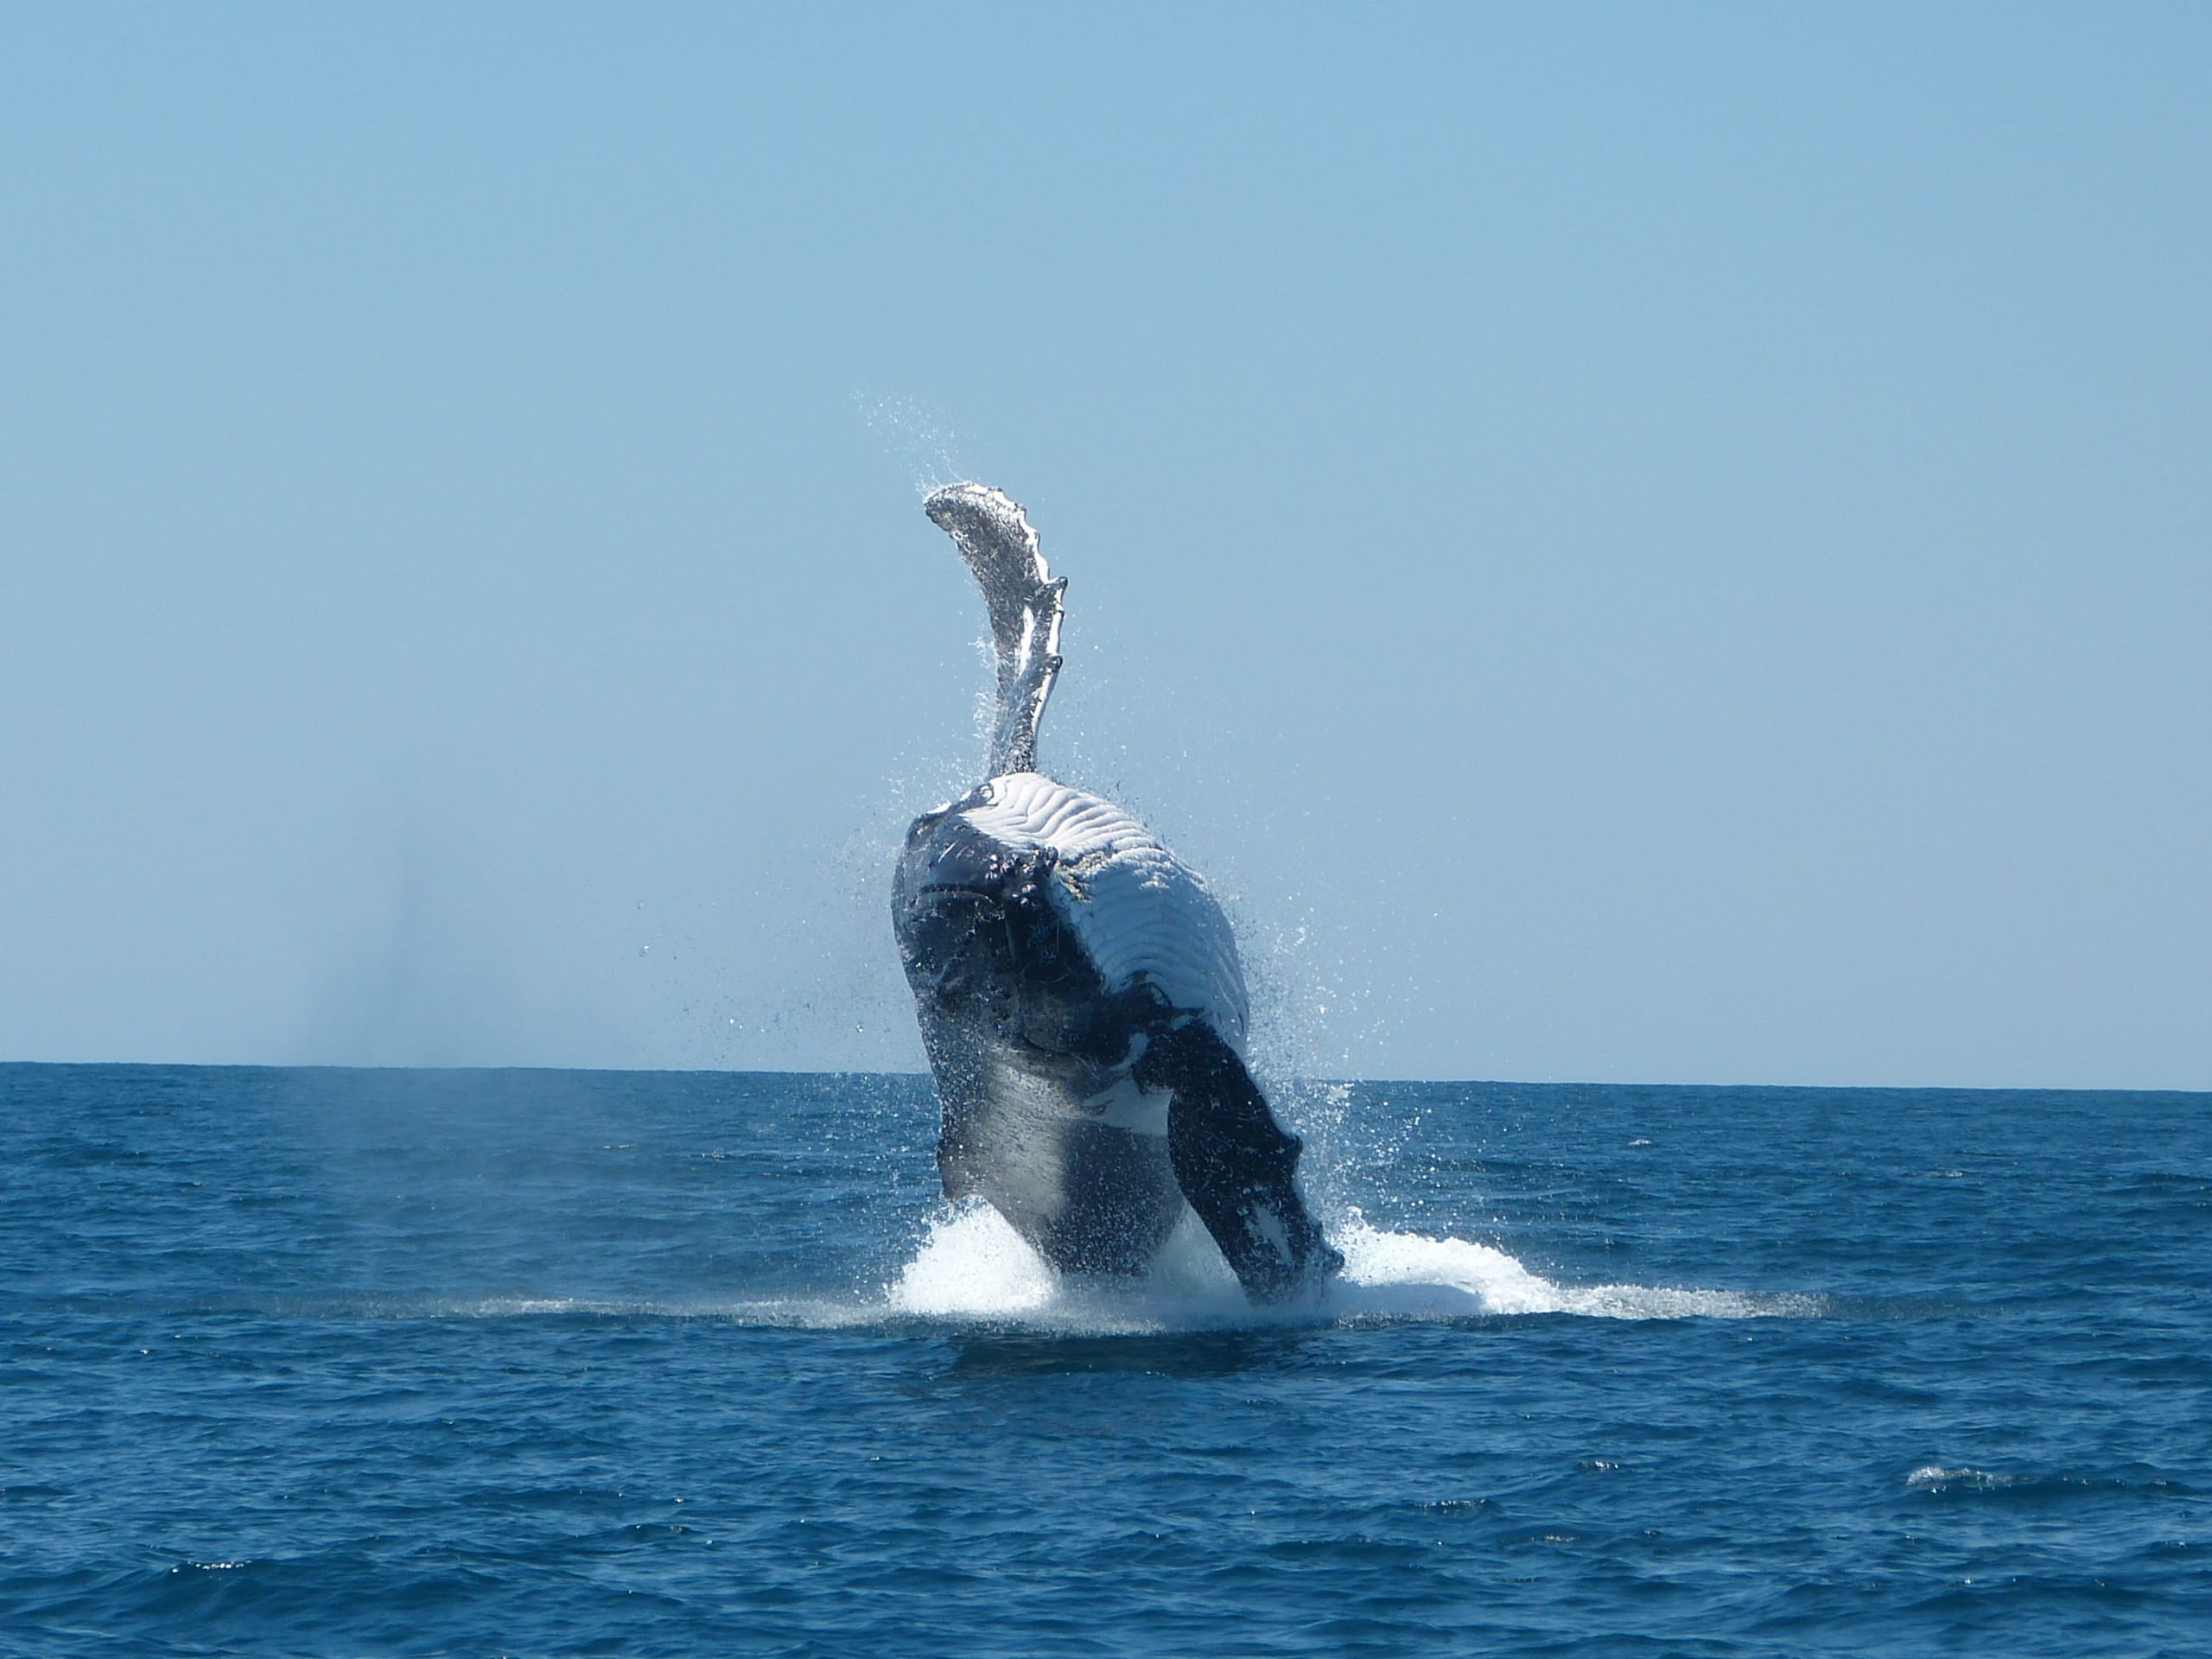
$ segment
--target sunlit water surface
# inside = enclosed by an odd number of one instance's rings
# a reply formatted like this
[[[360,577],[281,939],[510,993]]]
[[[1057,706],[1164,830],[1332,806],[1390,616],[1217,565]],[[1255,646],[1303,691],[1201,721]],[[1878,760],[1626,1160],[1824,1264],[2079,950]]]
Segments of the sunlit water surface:
[[[1324,1301],[1260,1315],[1194,1231],[1142,1287],[1058,1283],[992,1214],[938,1202],[927,1083],[902,1077],[0,1067],[0,1651],[26,1654],[1400,1654],[2183,1653],[2212,1651],[2212,1096],[1447,1084],[1317,1089],[1284,1100],[1309,1140],[1309,1185],[1349,1267]]]

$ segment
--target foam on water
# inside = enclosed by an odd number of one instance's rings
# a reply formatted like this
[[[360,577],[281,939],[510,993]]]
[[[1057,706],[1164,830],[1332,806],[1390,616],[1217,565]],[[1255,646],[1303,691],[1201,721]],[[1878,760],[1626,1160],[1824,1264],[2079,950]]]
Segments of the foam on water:
[[[1821,1312],[1819,1299],[1800,1295],[1763,1295],[1730,1290],[1613,1284],[1580,1287],[1561,1284],[1536,1274],[1503,1250],[1465,1240],[1382,1230],[1370,1225],[1356,1212],[1332,1237],[1347,1260],[1338,1293],[1354,1312],[1370,1315],[1426,1318],[1560,1313],[1620,1319],[1709,1318],[1812,1317]]]
[[[835,1330],[921,1322],[1021,1327],[1047,1333],[1100,1337],[1260,1327],[1382,1325],[1518,1316],[1569,1315],[1624,1320],[1818,1316],[1825,1308],[1819,1298],[1704,1288],[1560,1283],[1533,1272],[1508,1253],[1484,1243],[1378,1229],[1352,1210],[1329,1231],[1346,1265],[1319,1296],[1270,1308],[1252,1304],[1195,1217],[1187,1212],[1145,1280],[1091,1279],[1057,1274],[997,1212],[979,1198],[942,1206],[897,1276],[872,1294],[642,1298],[531,1294],[469,1297],[389,1295],[223,1299],[210,1307],[293,1316],[411,1319],[564,1318],[730,1321],[740,1325]]]
[[[885,1290],[892,1313],[923,1319],[1016,1324],[1096,1334],[1254,1325],[1454,1319],[1513,1315],[1562,1314],[1620,1319],[1814,1316],[1821,1311],[1816,1298],[1709,1289],[1611,1284],[1576,1287],[1545,1279],[1495,1247],[1452,1237],[1438,1238],[1375,1228],[1354,1211],[1330,1234],[1346,1260],[1343,1274],[1314,1300],[1267,1310],[1252,1306],[1202,1231],[1187,1215],[1152,1274],[1138,1284],[1061,1279],[988,1205],[974,1200],[948,1208],[933,1221],[918,1249]]]
[[[1071,1333],[1103,1334],[1216,1327],[1265,1319],[1250,1304],[1220,1256],[1190,1216],[1171,1237],[1152,1274],[1139,1283],[1065,1277],[1057,1274],[999,1213],[980,1199],[947,1206],[932,1222],[915,1255],[885,1289],[884,1304],[892,1313],[912,1318],[1024,1325]]]

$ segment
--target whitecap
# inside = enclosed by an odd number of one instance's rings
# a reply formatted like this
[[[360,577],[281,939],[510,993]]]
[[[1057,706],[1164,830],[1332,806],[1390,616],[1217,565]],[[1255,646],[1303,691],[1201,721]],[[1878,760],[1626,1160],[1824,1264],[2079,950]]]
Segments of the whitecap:
[[[2020,1484],[2019,1478],[1967,1465],[1947,1467],[1931,1464],[1916,1467],[1907,1475],[1905,1484],[1910,1490],[1942,1493],[1954,1489],[1977,1491],[1988,1491]]]

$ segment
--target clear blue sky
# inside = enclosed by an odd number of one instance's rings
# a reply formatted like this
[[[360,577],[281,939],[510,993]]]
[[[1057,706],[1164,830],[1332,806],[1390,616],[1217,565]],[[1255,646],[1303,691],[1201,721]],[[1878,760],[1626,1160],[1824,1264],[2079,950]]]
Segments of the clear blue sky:
[[[917,482],[971,474],[1026,500],[1071,588],[1067,671],[1044,735],[1046,766],[1141,809],[1230,896],[1262,994],[1267,1064],[1360,1075],[2212,1087],[2212,14],[2203,7],[826,9],[318,7],[10,7],[0,41],[0,1058],[919,1066],[884,915],[885,870],[903,822],[972,772],[982,613],[955,554],[918,512]]]

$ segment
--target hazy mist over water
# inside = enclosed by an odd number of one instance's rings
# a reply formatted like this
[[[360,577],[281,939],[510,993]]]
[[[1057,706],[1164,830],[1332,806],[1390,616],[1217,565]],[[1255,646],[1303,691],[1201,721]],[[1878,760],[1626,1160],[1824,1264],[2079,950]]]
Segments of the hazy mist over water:
[[[920,1065],[881,913],[886,866],[905,819],[972,779],[980,607],[916,486],[975,474],[1025,500],[1070,588],[1066,671],[1043,737],[1046,764],[1138,809],[1225,893],[1275,1012],[1262,1044],[1280,1069],[1340,1074],[2202,1087],[2212,1081],[2212,23],[2197,7],[2094,12],[1968,6],[1813,12],[1418,10],[1393,27],[1321,8],[811,16],[701,9],[8,13],[0,34],[0,1055],[38,1058],[900,1068]]]

